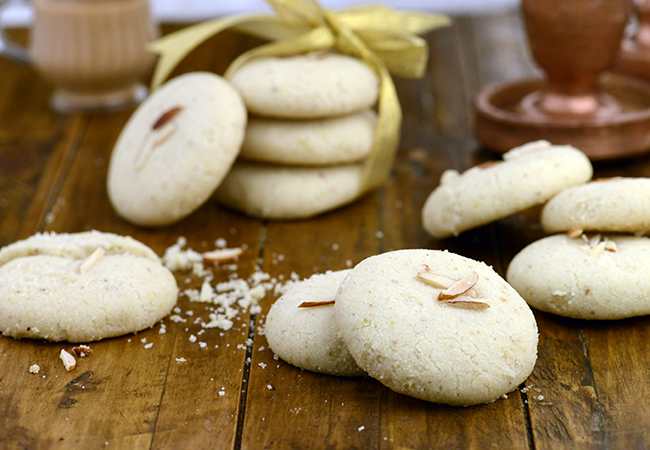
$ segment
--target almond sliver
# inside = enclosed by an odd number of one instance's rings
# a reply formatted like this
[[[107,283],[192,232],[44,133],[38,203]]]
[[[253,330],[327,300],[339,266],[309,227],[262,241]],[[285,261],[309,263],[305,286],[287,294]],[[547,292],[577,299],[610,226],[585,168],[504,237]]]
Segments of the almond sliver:
[[[298,305],[299,308],[320,307],[323,306],[327,306],[335,304],[335,300],[330,300],[328,301],[305,301]]]
[[[105,250],[103,247],[99,247],[83,261],[79,267],[79,273],[82,274],[86,272],[101,258],[105,255]]]
[[[221,262],[231,260],[236,258],[240,256],[244,251],[240,248],[234,248],[230,249],[221,249],[208,252],[202,254],[204,260],[210,262]]]
[[[418,279],[434,287],[442,289],[447,289],[459,281],[442,275],[427,271],[424,271],[417,274]]]
[[[469,276],[456,282],[451,286],[445,290],[441,291],[438,297],[439,300],[445,300],[454,298],[466,292],[470,289],[477,283],[478,279],[478,275],[476,272],[472,272]]]
[[[472,300],[451,299],[444,302],[452,305],[466,309],[473,309],[480,310],[489,308],[490,306],[489,304],[484,302]]]

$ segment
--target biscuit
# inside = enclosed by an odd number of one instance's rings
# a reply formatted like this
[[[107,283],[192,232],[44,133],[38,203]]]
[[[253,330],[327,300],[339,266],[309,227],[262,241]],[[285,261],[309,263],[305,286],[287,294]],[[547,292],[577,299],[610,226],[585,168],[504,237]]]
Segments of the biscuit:
[[[546,201],[565,188],[590,181],[593,173],[592,165],[584,153],[570,146],[554,146],[545,141],[536,141],[511,150],[503,155],[504,161],[472,167],[461,174],[452,170],[445,171],[441,177],[440,184],[428,197],[423,207],[422,213],[423,227],[434,238],[444,238],[457,235],[464,231],[490,223]]]
[[[0,249],[0,285],[4,286],[0,294],[0,330],[3,335],[18,338],[35,338],[53,341],[88,342],[135,332],[152,326],[168,314],[177,302],[178,288],[173,274],[163,266],[152,250],[130,238],[95,232],[74,234],[42,234]]]
[[[650,257],[650,238],[617,234],[602,235],[593,233],[589,239],[581,237],[572,238],[563,233],[547,237],[529,244],[514,257],[507,270],[507,280],[533,308],[570,318],[611,320],[650,314],[650,267],[647,263]]]
[[[221,77],[210,73],[196,72],[182,75],[171,80],[154,92],[138,107],[124,127],[114,147],[108,170],[107,188],[110,201],[117,214],[135,225],[157,227],[171,224],[192,213],[208,199],[226,175],[240,150],[244,135],[247,117],[245,106],[237,91]]]
[[[303,369],[332,375],[347,376],[362,376],[366,373],[359,368],[343,343],[337,336],[338,331],[334,317],[334,310],[331,304],[342,281],[350,270],[343,270],[314,275],[308,279],[296,282],[272,305],[265,322],[265,335],[273,352],[286,362]],[[304,302],[328,302],[325,306],[300,307]]]
[[[334,118],[306,120],[292,120],[257,118],[250,118],[239,158],[254,161],[294,165],[330,165],[354,162],[367,158],[372,146],[377,117],[373,110],[365,110],[359,113]]]
[[[536,362],[538,336],[536,323],[531,310],[515,290],[487,265],[446,251],[413,249],[389,252],[365,259],[354,267],[342,283],[333,306],[341,338],[358,365],[370,375],[394,391],[432,402],[465,406],[491,402],[513,390],[529,376]],[[464,280],[461,285],[475,274],[478,280],[470,289],[448,299],[440,300],[444,288],[420,278],[426,274],[448,277],[447,281]],[[444,290],[451,295],[452,288]]]
[[[226,206],[254,217],[269,219],[302,219],[318,215],[354,201],[360,193],[360,184],[363,168],[363,163],[321,167],[311,167],[287,166],[237,161],[215,194],[215,198]]]
[[[544,230],[549,233],[556,233],[570,230],[575,227],[579,227],[586,231],[618,232],[625,233],[645,233],[650,232],[650,179],[646,178],[620,178],[601,179],[582,185],[569,188],[559,193],[548,202],[542,210],[541,221]]]
[[[232,74],[230,81],[240,91],[249,112],[260,116],[293,119],[308,119],[338,116],[353,113],[372,107],[377,101],[379,89],[379,78],[366,64],[354,57],[330,52],[314,52],[306,54],[283,57],[261,57],[249,61]]]
[[[13,259],[21,257],[43,254],[53,256],[59,256],[64,258],[81,259],[85,258],[99,247],[103,247],[108,253],[128,253],[158,262],[160,258],[151,248],[129,236],[125,236],[94,230],[85,232],[71,233],[60,233],[50,232],[38,233],[25,239],[10,244],[0,249],[0,266]]]

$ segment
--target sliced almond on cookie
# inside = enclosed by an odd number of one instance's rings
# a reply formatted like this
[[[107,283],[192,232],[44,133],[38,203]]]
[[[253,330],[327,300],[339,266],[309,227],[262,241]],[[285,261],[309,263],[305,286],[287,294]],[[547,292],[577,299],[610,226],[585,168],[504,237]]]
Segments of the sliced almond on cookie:
[[[447,289],[459,281],[443,275],[438,274],[428,271],[422,271],[417,274],[417,278],[421,281],[434,287],[442,289]]]
[[[476,272],[472,272],[469,276],[460,280],[456,282],[445,290],[441,291],[438,297],[439,300],[446,300],[455,298],[464,293],[468,291],[477,283],[478,279],[478,275]]]
[[[465,309],[469,309],[480,310],[489,308],[491,306],[487,303],[475,300],[454,299],[450,299],[445,302],[456,306],[461,307]]]
[[[309,301],[303,302],[297,306],[300,308],[328,306],[335,304],[335,300],[330,300],[328,301]]]
[[[81,274],[85,273],[92,268],[93,265],[101,258],[105,255],[105,250],[103,247],[99,247],[83,261],[79,267],[79,273]]]

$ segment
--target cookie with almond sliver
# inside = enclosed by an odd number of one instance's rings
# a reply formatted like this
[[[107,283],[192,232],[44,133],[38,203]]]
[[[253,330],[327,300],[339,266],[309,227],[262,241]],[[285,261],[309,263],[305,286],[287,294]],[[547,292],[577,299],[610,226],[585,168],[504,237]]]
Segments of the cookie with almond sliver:
[[[612,320],[650,314],[650,238],[631,235],[588,233],[572,237],[566,234],[553,235],[531,243],[519,252],[510,263],[507,272],[507,280],[533,308],[566,317],[582,319]]]
[[[394,391],[431,402],[466,406],[492,402],[517,388],[531,373],[536,362],[538,335],[536,321],[529,307],[517,292],[487,265],[446,251],[413,249],[394,251],[370,257],[357,264],[343,281],[335,299],[334,310],[340,336],[358,365],[372,377]]]
[[[0,330],[4,336],[74,342],[88,342],[135,332],[151,327],[168,314],[176,303],[178,288],[173,274],[165,268],[152,250],[132,238],[94,231],[64,234],[49,233],[36,235],[0,249]]]
[[[333,375],[346,376],[362,376],[366,373],[360,369],[338,336],[338,329],[335,322],[333,305],[336,292],[349,270],[341,270],[314,275],[310,278],[295,282],[272,306],[267,316],[265,324],[265,335],[273,352],[286,362],[306,370]]]
[[[503,155],[504,160],[476,166],[469,169],[461,174],[453,170],[448,170],[443,173],[439,185],[428,197],[423,207],[422,214],[423,227],[432,237],[441,238],[456,236],[465,231],[506,217],[536,205],[542,204],[564,189],[590,181],[593,174],[592,164],[584,153],[568,145],[562,146],[552,145],[545,141],[536,141],[511,150]]]
[[[126,123],[113,149],[108,170],[107,189],[110,202],[118,215],[137,226],[158,227],[175,223],[193,212],[209,199],[228,172],[241,148],[247,119],[247,113],[240,95],[225,79],[213,73],[194,72],[179,76],[167,82],[142,102]]]

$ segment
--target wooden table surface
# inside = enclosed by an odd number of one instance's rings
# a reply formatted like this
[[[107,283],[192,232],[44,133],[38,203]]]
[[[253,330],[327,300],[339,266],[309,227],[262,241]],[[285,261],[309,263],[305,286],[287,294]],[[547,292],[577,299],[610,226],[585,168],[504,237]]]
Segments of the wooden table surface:
[[[646,317],[610,322],[584,322],[535,312],[540,334],[538,362],[531,376],[518,390],[491,404],[466,408],[432,404],[394,393],[373,379],[332,377],[303,371],[274,358],[261,331],[266,313],[277,296],[268,291],[259,314],[242,311],[231,330],[203,329],[197,318],[207,319],[208,306],[179,297],[181,323],[164,319],[166,333],[160,333],[160,325],[136,334],[92,343],[93,355],[79,360],[76,369],[66,373],[57,354],[71,345],[0,337],[0,448],[129,449],[170,449],[355,448],[360,449],[489,448],[643,448],[650,445],[650,321]],[[517,10],[480,17],[456,17],[451,27],[426,35],[432,49],[428,73],[419,81],[395,80],[404,111],[403,137],[393,176],[383,187],[351,205],[308,221],[258,221],[209,203],[180,223],[163,229],[147,230],[133,227],[116,216],[108,202],[105,187],[107,165],[114,142],[131,112],[59,115],[47,107],[50,90],[30,68],[0,59],[0,247],[39,231],[74,232],[93,229],[134,236],[161,254],[182,235],[190,248],[205,251],[220,237],[231,247],[246,247],[234,273],[245,280],[258,268],[273,277],[308,276],[316,272],[346,268],[371,255],[395,249],[412,248],[446,249],[493,265],[502,275],[515,252],[542,236],[536,210],[527,211],[451,239],[435,241],[422,230],[420,213],[424,202],[446,168],[462,169],[494,157],[481,148],[474,137],[470,104],[479,89],[489,83],[536,75]],[[184,62],[180,70],[223,70],[231,58],[251,43],[245,38],[227,33],[209,41]],[[596,165],[596,176],[650,175],[650,158]],[[200,287],[202,277],[177,272],[180,289]],[[233,270],[216,267],[213,283],[226,280]],[[28,371],[33,363],[41,366],[38,375]]]

